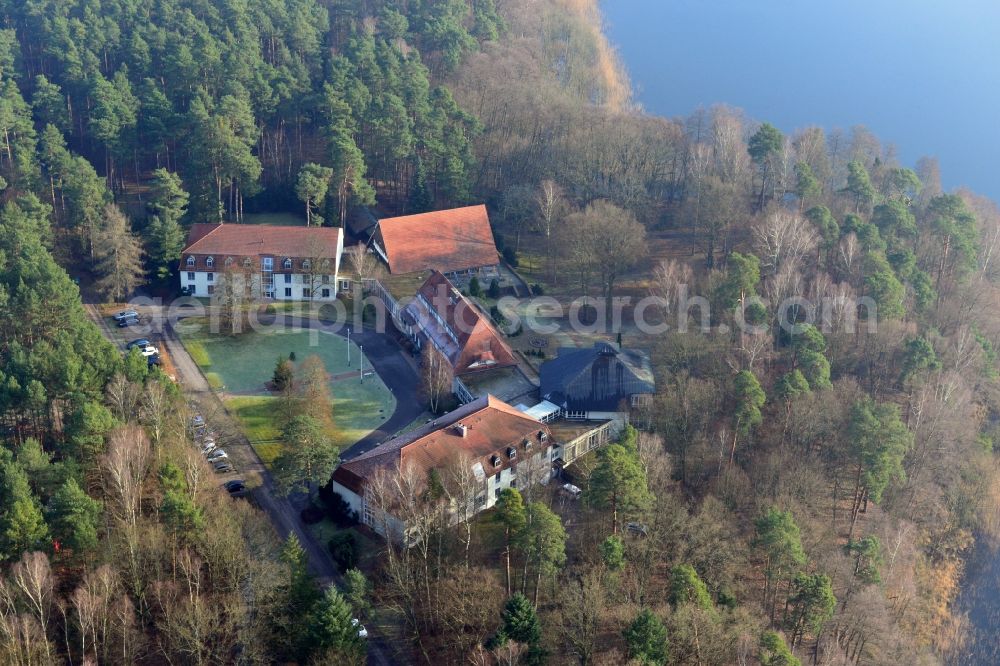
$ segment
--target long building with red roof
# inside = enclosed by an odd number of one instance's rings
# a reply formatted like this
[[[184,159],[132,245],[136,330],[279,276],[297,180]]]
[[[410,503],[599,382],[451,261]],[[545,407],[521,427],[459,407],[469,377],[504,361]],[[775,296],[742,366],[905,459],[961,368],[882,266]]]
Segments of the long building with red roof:
[[[440,272],[433,271],[403,311],[404,321],[415,334],[415,342],[420,346],[431,343],[448,361],[456,376],[492,369],[517,365],[517,359],[502,335],[479,309],[467,298]]]
[[[189,233],[187,244],[182,253],[180,265],[180,282],[182,289],[193,296],[211,296],[219,284],[228,276],[249,285],[255,296],[280,300],[334,300],[338,294],[340,261],[343,251],[343,236],[341,228],[325,227],[302,227],[219,223],[215,224],[194,224]]]
[[[371,240],[372,246],[387,265],[391,274],[405,274],[432,269],[447,274],[496,274],[499,258],[485,205],[472,206],[380,219]]]
[[[520,488],[549,480],[551,474],[554,443],[550,426],[492,396],[485,396],[411,432],[386,441],[370,451],[340,465],[332,476],[332,487],[357,513],[360,521],[381,534],[401,541],[406,529],[404,515],[387,515],[383,509],[391,505],[391,499],[384,496],[386,484],[380,483],[379,476],[404,475],[411,491],[424,492],[434,472],[441,484],[450,485],[456,478],[462,478],[470,515],[493,506],[501,491],[506,488]]]

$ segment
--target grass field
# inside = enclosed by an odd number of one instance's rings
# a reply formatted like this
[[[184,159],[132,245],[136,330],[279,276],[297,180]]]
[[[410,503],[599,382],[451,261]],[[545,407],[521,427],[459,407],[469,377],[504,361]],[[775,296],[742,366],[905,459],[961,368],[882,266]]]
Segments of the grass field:
[[[184,343],[195,362],[204,370],[210,369],[222,378],[227,393],[264,393],[278,358],[288,358],[293,352],[298,362],[312,355],[320,356],[330,376],[359,372],[360,349],[351,342],[351,365],[347,364],[347,340],[341,336],[313,331],[277,332],[263,333],[251,332],[235,337],[209,335],[199,331],[189,330],[182,333]],[[381,381],[376,378],[373,384],[384,389]],[[366,396],[373,389],[365,388]],[[386,396],[391,397],[385,389]]]
[[[342,448],[346,448],[371,432],[391,416],[395,408],[395,398],[377,375],[367,376],[362,383],[358,374],[361,349],[351,343],[351,366],[347,365],[347,340],[339,336],[311,331],[261,333],[251,332],[234,338],[209,335],[197,330],[189,330],[181,336],[184,344],[203,371],[212,389],[224,387],[226,405],[238,418],[248,438],[265,464],[270,465],[281,452],[280,430],[275,418],[275,399],[266,389],[278,357],[286,358],[293,352],[298,362],[314,354],[321,358],[331,378],[330,386],[333,397],[334,441]]]
[[[285,226],[305,226],[306,222],[305,218],[299,215],[291,213],[256,213],[244,215],[243,222],[247,224],[261,224]]]

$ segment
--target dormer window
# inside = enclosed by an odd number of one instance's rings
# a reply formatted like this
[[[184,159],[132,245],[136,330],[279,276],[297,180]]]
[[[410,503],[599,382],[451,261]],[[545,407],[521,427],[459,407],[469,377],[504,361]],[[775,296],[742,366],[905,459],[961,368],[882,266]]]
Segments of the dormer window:
[[[548,435],[547,433],[543,431],[539,431],[538,434],[538,438],[540,442],[544,442],[548,440]]]
[[[195,266],[196,261],[194,257],[192,256],[188,256],[186,261],[187,267],[191,267]]]
[[[533,445],[531,441],[529,439],[525,439],[523,443],[524,448],[526,451],[530,451]]]
[[[284,269],[291,269],[292,267],[292,260],[289,258],[285,258],[282,265]]]
[[[311,261],[307,259],[306,259],[302,261],[302,266],[304,270],[309,270],[311,267]]]
[[[508,447],[506,451],[507,457],[512,460],[516,458],[517,450],[513,447]]]
[[[226,257],[224,264],[226,268],[230,267],[233,263],[233,257]]]
[[[206,258],[206,266],[210,268],[214,267],[214,257],[210,256]]]
[[[251,259],[248,257],[244,259],[243,264],[244,268],[248,268],[247,269],[251,268],[252,264]]]
[[[500,466],[502,462],[501,458],[499,456],[493,455],[490,460],[494,468],[500,467]]]

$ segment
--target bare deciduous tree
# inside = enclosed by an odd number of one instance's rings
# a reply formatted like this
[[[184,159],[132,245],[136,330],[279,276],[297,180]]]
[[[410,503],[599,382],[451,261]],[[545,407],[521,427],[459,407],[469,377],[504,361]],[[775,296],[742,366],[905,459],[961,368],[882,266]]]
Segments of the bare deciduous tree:
[[[137,525],[140,516],[143,491],[143,484],[150,462],[151,447],[145,431],[138,426],[130,425],[117,428],[109,434],[107,449],[102,466],[104,473],[105,496],[110,499],[109,508],[114,517],[133,527]]]
[[[786,265],[794,269],[800,269],[803,258],[815,251],[819,240],[812,224],[803,218],[788,211],[779,209],[773,211],[766,216],[761,224],[757,225],[753,230],[755,245],[763,267],[773,274]]]
[[[108,384],[105,390],[105,396],[116,418],[123,422],[134,422],[140,397],[140,387],[126,378],[123,374],[117,373]]]
[[[425,343],[421,354],[420,385],[421,393],[426,401],[431,412],[437,414],[444,400],[451,392],[454,379],[452,366],[446,357],[429,341]]]
[[[37,623],[43,637],[45,637],[44,646],[46,657],[52,659],[52,649],[47,637],[49,631],[54,602],[54,580],[48,558],[44,553],[38,552],[23,553],[20,560],[12,566],[10,573],[10,584],[28,612]]]

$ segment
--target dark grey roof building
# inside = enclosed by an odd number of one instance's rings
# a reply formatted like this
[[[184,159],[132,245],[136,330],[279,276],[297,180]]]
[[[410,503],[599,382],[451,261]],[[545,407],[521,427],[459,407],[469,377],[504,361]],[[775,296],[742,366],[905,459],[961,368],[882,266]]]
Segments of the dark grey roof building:
[[[623,401],[627,405],[633,404],[636,396],[654,394],[655,384],[648,354],[639,350],[617,349],[612,345],[601,342],[595,344],[593,348],[559,348],[556,358],[543,364],[540,369],[540,397],[561,407],[568,412],[618,412]]]

